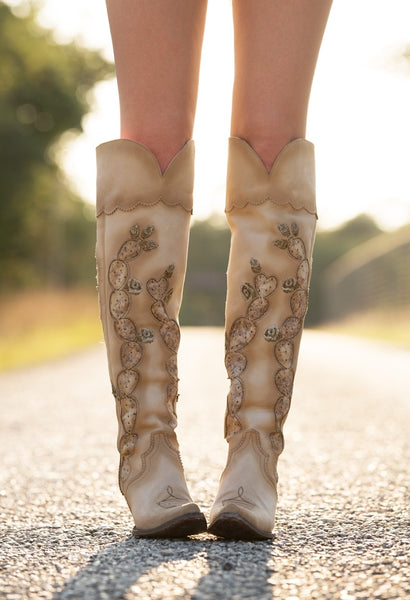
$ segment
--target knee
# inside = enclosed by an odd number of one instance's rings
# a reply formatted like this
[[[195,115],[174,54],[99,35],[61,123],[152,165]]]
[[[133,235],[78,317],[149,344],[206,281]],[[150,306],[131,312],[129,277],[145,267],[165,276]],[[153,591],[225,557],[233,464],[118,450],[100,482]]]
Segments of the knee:
[[[278,111],[273,109],[260,112],[253,110],[244,111],[233,113],[232,118],[231,135],[243,138],[250,144],[257,153],[265,165],[268,171],[270,170],[277,156],[283,147],[293,139],[304,137],[306,128],[306,118],[301,115],[285,109]]]
[[[132,122],[123,121],[121,125],[121,137],[134,140],[147,146],[156,157],[163,173],[175,155],[192,136],[193,124],[188,115],[166,115],[157,113],[152,119],[146,118],[140,121],[136,120]]]
[[[304,133],[300,132],[296,129],[279,127],[267,127],[263,130],[255,129],[245,129],[240,132],[232,131],[232,135],[245,139],[252,147],[258,155],[264,164],[267,171],[270,171],[278,155],[285,145],[294,139],[304,137]]]

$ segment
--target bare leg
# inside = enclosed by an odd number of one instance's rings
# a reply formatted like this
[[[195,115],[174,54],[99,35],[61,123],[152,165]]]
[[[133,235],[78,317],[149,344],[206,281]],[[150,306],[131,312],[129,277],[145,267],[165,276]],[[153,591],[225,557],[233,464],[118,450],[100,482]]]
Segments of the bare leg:
[[[243,138],[252,146],[264,162],[266,167],[270,169],[277,155],[284,145],[293,139],[305,136],[307,108],[314,71],[321,42],[331,5],[331,0],[260,0],[253,2],[246,0],[233,0],[233,11],[235,38],[235,76],[232,114],[231,135]]]
[[[207,4],[206,0],[106,0],[114,51],[120,102],[121,122],[121,137],[138,141],[148,146],[156,156],[163,171],[175,154],[192,135],[196,105],[200,59]]]

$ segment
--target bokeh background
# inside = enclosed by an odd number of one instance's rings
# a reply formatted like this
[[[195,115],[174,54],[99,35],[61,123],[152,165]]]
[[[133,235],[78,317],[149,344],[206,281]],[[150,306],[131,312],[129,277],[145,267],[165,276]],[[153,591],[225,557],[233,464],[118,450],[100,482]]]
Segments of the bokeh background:
[[[108,25],[104,0],[38,1],[5,0],[0,2],[0,370],[58,355],[102,339],[95,290],[94,235],[95,146],[119,135],[119,112]],[[334,0],[313,85],[307,137],[316,145],[319,223],[307,325],[380,338],[410,347],[410,148],[410,5],[408,0]],[[233,40],[230,0],[209,0],[195,133],[197,151],[194,216],[185,296],[180,320],[184,325],[223,325],[225,282],[229,237],[223,213],[227,145],[233,72]]]

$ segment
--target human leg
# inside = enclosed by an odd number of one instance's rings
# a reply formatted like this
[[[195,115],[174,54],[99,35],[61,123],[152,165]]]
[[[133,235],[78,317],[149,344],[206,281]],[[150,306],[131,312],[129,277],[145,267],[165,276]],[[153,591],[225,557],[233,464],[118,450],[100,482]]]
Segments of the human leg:
[[[190,138],[195,107],[200,45],[206,3],[201,0],[189,3],[178,0],[171,3],[164,0],[107,0],[113,39],[120,95],[122,135],[128,138],[108,142],[97,147],[97,261],[100,305],[110,376],[118,416],[119,483],[135,521],[134,536],[179,537],[206,530],[205,518],[191,499],[186,484],[175,433],[178,392],[177,356],[180,336],[178,322],[186,265],[189,227],[192,203],[194,147]],[[189,22],[200,41],[190,35]]]
[[[325,21],[322,11],[302,40],[294,36],[310,23],[312,2],[271,2],[252,3],[239,0],[234,3],[236,67],[231,137],[229,150],[226,212],[232,234],[228,273],[228,288],[226,308],[226,365],[231,384],[227,402],[225,433],[229,446],[228,460],[211,514],[209,531],[219,536],[246,539],[265,539],[271,537],[277,500],[277,459],[284,446],[282,430],[290,405],[300,339],[307,305],[316,217],[313,145],[303,139],[309,90]],[[292,89],[301,97],[293,99]],[[306,55],[311,57],[302,69]],[[262,68],[255,62],[264,59]]]
[[[259,0],[253,3],[246,0],[233,0],[233,11],[235,42],[235,74],[232,109],[231,136],[243,138],[253,147],[269,171],[281,149],[290,141],[305,136],[307,111],[310,91],[320,45],[331,5],[331,0]]]
[[[207,4],[207,0],[172,0],[106,0],[115,59],[121,114],[121,137],[138,141],[149,147],[157,158],[163,172],[174,155],[192,135],[196,105],[201,51]]]

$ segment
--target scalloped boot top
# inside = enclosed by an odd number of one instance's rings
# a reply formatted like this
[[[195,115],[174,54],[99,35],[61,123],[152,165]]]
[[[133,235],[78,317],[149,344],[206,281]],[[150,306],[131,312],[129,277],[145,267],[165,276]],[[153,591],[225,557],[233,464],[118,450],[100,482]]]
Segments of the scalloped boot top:
[[[97,147],[97,242],[96,251],[100,312],[106,346],[109,371],[118,420],[119,484],[135,521],[133,535],[148,537],[182,537],[206,531],[206,521],[198,506],[192,500],[187,488],[175,433],[178,392],[177,355],[180,337],[178,318],[185,276],[193,184],[194,144],[191,140],[179,151],[163,174],[157,160],[148,148],[130,140],[114,140]]]
[[[208,531],[220,537],[238,539],[268,539],[272,537],[277,500],[277,460],[284,447],[283,426],[289,410],[303,324],[307,308],[316,220],[314,146],[304,139],[293,140],[283,148],[269,173],[257,154],[245,140],[231,137],[229,149],[226,212],[232,235],[228,271],[228,286],[226,308],[226,347],[225,362],[230,382],[225,421],[225,436],[229,445],[227,463],[221,477],[219,489],[211,513]]]

